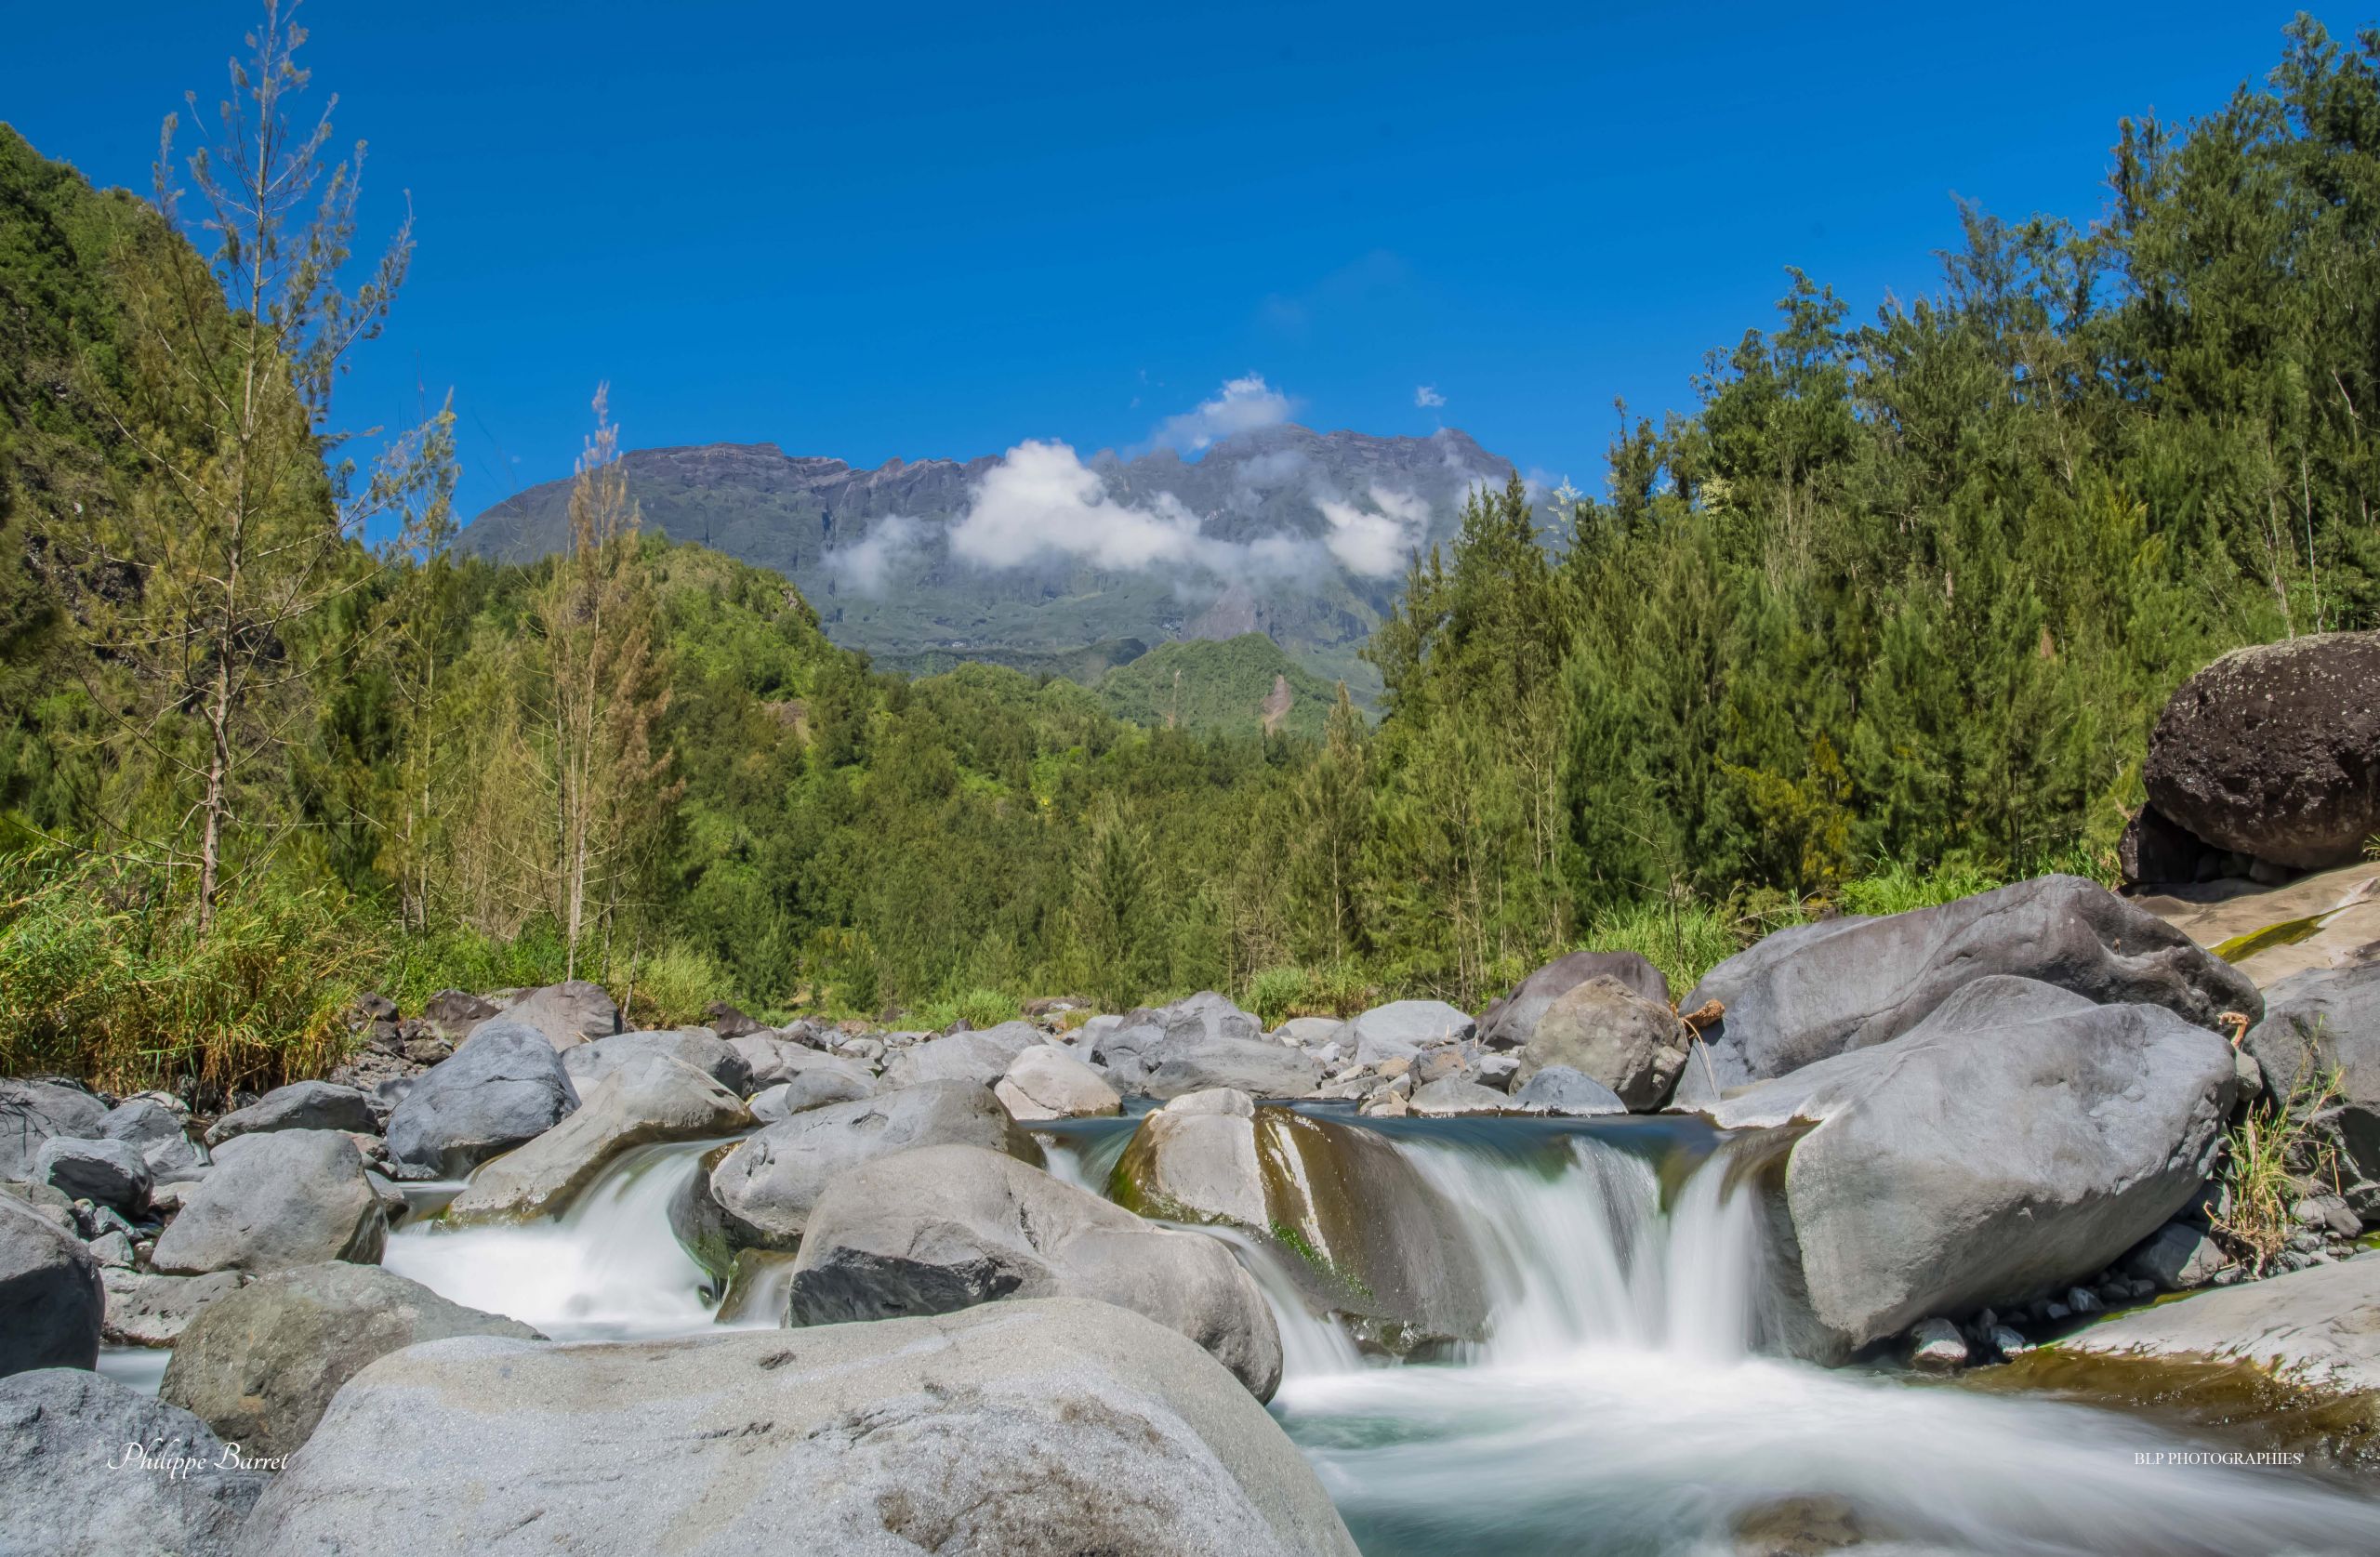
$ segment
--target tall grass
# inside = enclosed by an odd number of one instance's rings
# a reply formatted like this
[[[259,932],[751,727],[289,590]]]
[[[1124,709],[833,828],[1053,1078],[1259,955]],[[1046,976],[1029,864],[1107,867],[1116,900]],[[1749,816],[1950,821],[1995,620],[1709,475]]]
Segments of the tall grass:
[[[2337,1099],[2343,1081],[2339,1071],[2325,1062],[2318,1032],[2309,1036],[2289,1095],[2251,1109],[2226,1138],[2222,1179],[2227,1205],[2213,1228],[2260,1278],[2299,1229],[2293,1211],[2296,1200],[2320,1187],[2325,1176],[2335,1185],[2339,1168],[2335,1148],[2314,1121]]]
[[[1655,965],[1668,981],[1673,997],[1682,998],[1712,967],[1743,949],[1744,942],[1732,920],[1715,907],[1699,901],[1673,902],[1647,899],[1601,913],[1591,922],[1582,940],[1591,950],[1636,952]]]

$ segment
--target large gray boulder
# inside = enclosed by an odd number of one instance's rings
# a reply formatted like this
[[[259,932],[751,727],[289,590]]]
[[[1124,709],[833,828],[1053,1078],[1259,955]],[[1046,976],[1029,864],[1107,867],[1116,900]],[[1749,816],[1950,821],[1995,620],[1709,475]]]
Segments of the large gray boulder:
[[[1827,1059],[1723,1102],[1712,1112],[1723,1128],[1815,1125],[1792,1143],[1782,1181],[1778,1234],[1808,1322],[1794,1339],[1799,1349],[1830,1361],[1907,1329],[1920,1319],[2019,1306],[2094,1276],[2191,1201],[2213,1167],[2235,1086],[2232,1054],[2226,1041],[2158,1006],[2103,1005],[2037,981],[1991,976],[1963,986],[1921,1024],[1894,1040]]]
[[[883,1075],[886,1087],[900,1088],[935,1080],[972,1081],[988,1086],[998,1081],[1019,1054],[1032,1047],[1048,1045],[1047,1035],[1028,1022],[1013,1021],[989,1029],[951,1034],[906,1049],[889,1061]]]
[[[139,1151],[149,1169],[153,1182],[178,1181],[199,1176],[205,1169],[198,1150],[186,1134],[184,1116],[151,1098],[138,1097],[121,1102],[102,1119],[99,1133],[103,1139],[122,1141]]]
[[[563,1063],[582,1099],[599,1082],[633,1060],[659,1054],[700,1071],[740,1098],[753,1090],[751,1067],[744,1054],[706,1027],[628,1032],[592,1040],[563,1050]]]
[[[656,1049],[614,1067],[586,1093],[582,1105],[548,1131],[483,1165],[445,1209],[446,1220],[457,1225],[520,1221],[559,1214],[621,1155],[640,1145],[722,1136],[751,1128],[755,1118],[734,1093],[705,1073]],[[582,1047],[593,1049],[617,1038]]]
[[[1411,1058],[1427,1047],[1470,1039],[1477,1028],[1472,1016],[1443,1001],[1408,998],[1369,1009],[1348,1021],[1338,1038],[1343,1051],[1360,1063],[1376,1064],[1392,1058]]]
[[[380,1199],[369,1181],[356,1146],[347,1135],[335,1131],[284,1130],[237,1137],[218,1151],[214,1168],[197,1185],[154,1247],[151,1266],[161,1273],[192,1275],[236,1268],[256,1273],[337,1260],[375,1264],[383,1253],[388,1227]]]
[[[1208,990],[1166,1007],[1136,1009],[1110,1025],[1104,1017],[1086,1025],[1084,1041],[1091,1047],[1080,1056],[1105,1068],[1114,1083],[1126,1090],[1138,1089],[1170,1055],[1216,1044],[1257,1043],[1263,1039],[1262,1023],[1221,995]]]
[[[755,1093],[749,1102],[756,1120],[772,1124],[796,1114],[836,1103],[857,1102],[872,1097],[881,1089],[864,1063],[822,1054],[812,1055],[818,1063],[796,1068],[788,1079]]]
[[[557,1051],[621,1032],[620,1011],[606,992],[597,984],[582,980],[574,980],[535,990],[503,1009],[504,1020],[536,1028]]]
[[[224,1464],[229,1448],[191,1414],[112,1379],[77,1367],[16,1373],[0,1382],[0,1552],[24,1557],[233,1557],[245,1551],[240,1527],[270,1478],[266,1471]]]
[[[2281,980],[2266,992],[2265,1019],[2248,1033],[2243,1047],[2257,1064],[2268,1096],[2285,1101],[2295,1095],[2302,1082],[2312,1091],[2308,1070],[2337,1075],[2339,1093],[2321,1127],[2332,1136],[2349,1175],[2348,1200],[2369,1221],[2380,1208],[2380,961],[2354,966],[2304,970]]]
[[[205,1134],[210,1148],[245,1134],[285,1129],[337,1130],[377,1134],[380,1123],[368,1097],[358,1089],[309,1079],[276,1088],[253,1103],[221,1116]]]
[[[1201,1090],[1230,1088],[1262,1098],[1296,1098],[1312,1091],[1320,1080],[1316,1062],[1301,1050],[1259,1040],[1212,1040],[1166,1049],[1160,1062],[1144,1077],[1140,1087],[1148,1096],[1167,1100]]]
[[[799,1246],[810,1211],[834,1177],[866,1161],[912,1148],[948,1144],[976,1145],[1039,1167],[1042,1153],[985,1085],[943,1079],[797,1114],[707,1157],[671,1207],[672,1223],[681,1240],[698,1261],[720,1275],[730,1273],[737,1248],[793,1249]]]
[[[1514,1082],[1524,1089],[1540,1071],[1552,1067],[1574,1070],[1610,1089],[1631,1111],[1648,1112],[1662,1106],[1687,1060],[1688,1031],[1670,1006],[1645,998],[1617,978],[1600,974],[1567,990],[1547,1004],[1519,1053]]]
[[[397,1161],[450,1177],[460,1177],[482,1162],[543,1133],[578,1106],[579,1097],[555,1049],[538,1030],[508,1016],[483,1021],[455,1054],[422,1075],[390,1115],[387,1137],[389,1155]]]
[[[28,1182],[33,1176],[33,1160],[44,1141],[53,1138],[89,1139],[99,1136],[109,1110],[99,1101],[78,1089],[37,1080],[0,1079],[0,1179]]]
[[[1668,1008],[1671,996],[1666,977],[1653,964],[1637,953],[1581,951],[1567,955],[1536,970],[1480,1014],[1477,1032],[1483,1045],[1492,1049],[1520,1049],[1527,1044],[1545,1011],[1558,996],[1599,976],[1615,979],[1640,997]]]
[[[52,1367],[89,1368],[95,1366],[101,1335],[105,1300],[99,1268],[82,1242],[14,1196],[0,1195],[0,1376]]]
[[[417,1343],[469,1334],[542,1340],[540,1333],[511,1319],[456,1305],[419,1284],[376,1266],[334,1262],[268,1273],[206,1305],[182,1330],[160,1387],[161,1398],[197,1416],[219,1436],[253,1454],[285,1457],[304,1444],[339,1388],[377,1358]]]
[[[1019,1051],[995,1087],[995,1093],[1016,1119],[1025,1120],[1114,1115],[1120,1111],[1121,1096],[1099,1072],[1056,1045],[1036,1044]]]
[[[1689,1011],[1718,999],[1726,1014],[1703,1033],[1715,1083],[1722,1090],[1781,1075],[1820,1059],[1888,1041],[1912,1029],[1958,988],[1990,974],[2018,976],[2059,986],[2102,1004],[2142,1003],[2163,1007],[2195,1025],[2215,1029],[2228,1011],[2257,1020],[2264,1007],[2253,983],[2168,924],[2081,877],[2047,875],[1944,904],[1884,917],[1850,917],[1782,930],[1712,970],[1683,1003]]]
[[[1526,1082],[1515,1087],[1510,1097],[1511,1105],[1521,1110],[1558,1115],[1587,1116],[1627,1113],[1629,1108],[1615,1092],[1599,1081],[1566,1065],[1550,1065],[1536,1070]]]
[[[130,1216],[138,1216],[147,1205],[153,1179],[142,1155],[129,1143],[115,1140],[76,1140],[60,1137],[45,1141],[36,1154],[33,1168],[35,1182],[47,1184],[73,1199],[86,1199]]]
[[[2290,1383],[2330,1393],[2380,1392],[2380,1256],[2366,1256],[2336,1263],[2317,1265],[2268,1279],[2222,1287],[2111,1317],[2058,1342],[2060,1350],[2109,1354],[2200,1358],[2250,1364]]]
[[[1368,1130],[1276,1107],[1250,1108],[1246,1095],[1220,1090],[1182,1098],[1144,1117],[1110,1176],[1108,1194],[1130,1211],[1167,1221],[1225,1224],[1276,1244],[1313,1308],[1342,1313],[1359,1341],[1399,1354],[1484,1337],[1488,1313],[1475,1254],[1462,1228],[1462,1211],[1432,1185],[1393,1144]]]
[[[443,1341],[382,1358],[342,1390],[302,1454],[276,1479],[243,1535],[251,1557],[311,1557],[341,1550],[514,1557],[565,1551],[576,1557],[777,1557],[789,1552],[909,1557],[923,1553],[1130,1553],[1137,1557],[1352,1557],[1356,1550],[1311,1469],[1247,1389],[1198,1347],[1161,1326],[1107,1304],[1064,1299],[998,1303],[941,1316],[681,1340],[557,1347],[484,1338]]]
[[[2357,862],[2365,840],[2380,829],[2380,632],[2317,634],[2230,652],[2198,673],[2175,693],[2152,731],[2142,778],[2155,811],[2204,842],[2279,865],[2311,871]]]
[[[99,1271],[106,1296],[102,1338],[108,1344],[158,1348],[173,1346],[184,1329],[208,1304],[241,1288],[250,1278],[245,1272],[231,1270],[188,1277],[138,1272],[127,1267],[104,1267]]]
[[[947,1313],[1004,1298],[1078,1297],[1111,1302],[1157,1321],[1207,1349],[1260,1399],[1269,1399],[1279,1381],[1283,1356],[1278,1330],[1262,1292],[1223,1244],[1203,1234],[1167,1231],[1010,1155],[953,1144],[902,1153],[858,1166],[833,1180],[812,1211],[791,1277],[787,1323],[808,1325]]]

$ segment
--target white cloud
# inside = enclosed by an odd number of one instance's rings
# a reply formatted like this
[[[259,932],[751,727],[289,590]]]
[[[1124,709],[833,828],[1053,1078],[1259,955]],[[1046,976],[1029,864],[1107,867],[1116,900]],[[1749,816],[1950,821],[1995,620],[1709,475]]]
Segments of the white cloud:
[[[1446,397],[1430,385],[1417,386],[1414,394],[1414,404],[1420,408],[1437,408],[1445,406],[1447,402]]]
[[[1288,421],[1294,406],[1289,397],[1271,388],[1261,375],[1252,373],[1226,382],[1215,397],[1202,402],[1193,410],[1169,418],[1159,427],[1153,440],[1155,445],[1195,453],[1205,449],[1220,439]]]
[[[1348,571],[1368,579],[1392,576],[1403,568],[1425,534],[1430,513],[1428,502],[1418,496],[1374,485],[1369,495],[1375,512],[1335,499],[1319,499],[1318,506],[1329,526],[1324,542],[1331,555]]]
[[[1200,539],[1198,520],[1171,494],[1161,494],[1146,508],[1112,500],[1099,475],[1083,465],[1072,447],[1063,442],[1028,441],[1014,447],[979,481],[967,514],[950,531],[951,550],[962,560],[991,568],[1015,567],[1051,554],[1077,559],[1106,568],[1127,571],[1193,561]]]
[[[860,594],[873,597],[882,593],[894,565],[916,549],[924,541],[924,524],[916,519],[895,515],[880,519],[861,540],[828,552],[823,560],[826,568]]]

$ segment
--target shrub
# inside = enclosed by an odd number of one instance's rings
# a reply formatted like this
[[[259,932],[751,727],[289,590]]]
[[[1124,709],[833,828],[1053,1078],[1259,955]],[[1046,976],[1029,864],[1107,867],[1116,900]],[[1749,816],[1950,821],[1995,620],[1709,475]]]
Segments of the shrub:
[[[1701,902],[1673,903],[1655,900],[1643,900],[1596,915],[1584,939],[1593,950],[1634,951],[1654,964],[1668,979],[1673,996],[1682,997],[1712,967],[1742,949],[1742,940],[1727,917]]]
[[[707,953],[672,942],[654,952],[646,953],[621,966],[612,982],[617,984],[625,1013],[642,1026],[666,1027],[700,1023],[709,1004],[723,997],[727,991],[727,973]]]
[[[1836,901],[1844,913],[1868,916],[1885,916],[1941,904],[2005,885],[2002,877],[1964,862],[1950,861],[1927,870],[1898,862],[1842,883]]]
[[[2341,1074],[2321,1062],[2319,1030],[2308,1036],[2292,1095],[2253,1107],[2226,1138],[2222,1172],[2224,1208],[2212,1226],[2257,1277],[2282,1253],[2298,1229],[2292,1207],[2324,1178],[2337,1180],[2337,1150],[2314,1121],[2338,1098]]]
[[[961,992],[952,1003],[958,1019],[965,1021],[972,1029],[985,1029],[1016,1019],[1021,1006],[1016,998],[996,990],[977,988]]]

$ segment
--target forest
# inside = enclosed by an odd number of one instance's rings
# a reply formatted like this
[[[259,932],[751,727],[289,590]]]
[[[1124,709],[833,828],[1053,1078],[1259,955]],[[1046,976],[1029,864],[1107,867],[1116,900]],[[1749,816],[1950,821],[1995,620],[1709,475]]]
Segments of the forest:
[[[2116,125],[2104,210],[2084,221],[1962,208],[1934,290],[1860,318],[1819,280],[1792,271],[1775,317],[1703,362],[1687,415],[1620,417],[1602,495],[1476,491],[1452,547],[1412,559],[1399,606],[1365,652],[1384,684],[1378,718],[1314,698],[1276,732],[1175,723],[1156,683],[1119,706],[1070,680],[977,664],[906,679],[829,643],[813,609],[776,574],[640,532],[600,391],[571,501],[572,548],[533,566],[488,564],[456,548],[451,408],[396,438],[350,438],[335,403],[342,370],[400,304],[413,238],[364,243],[360,154],[339,157],[286,42],[268,38],[210,156],[171,152],[152,198],[99,190],[0,125],[0,1071],[254,1086],[321,1065],[352,996],[600,978],[647,1021],[697,1019],[708,1001],[932,1025],[998,1019],[1033,995],[1078,994],[1114,1009],[1211,986],[1272,1019],[1427,993],[1473,1008],[1556,952],[1628,945],[1684,980],[1762,930],[1831,910],[1896,909],[2051,868],[2110,878],[2151,720],[2180,679],[2231,646],[2380,624],[2380,522],[2370,508],[2380,400],[2380,33],[2341,42],[2301,19],[2270,73],[2204,119]]]

